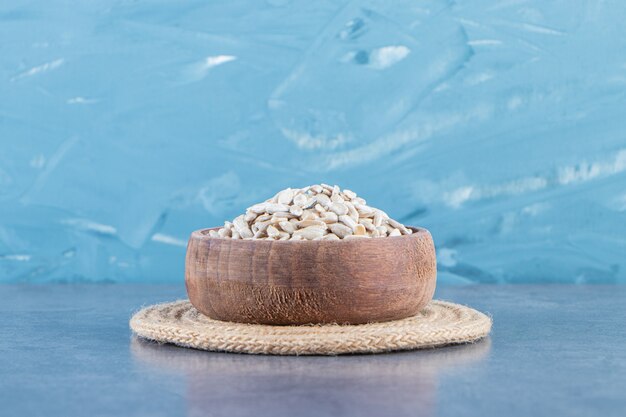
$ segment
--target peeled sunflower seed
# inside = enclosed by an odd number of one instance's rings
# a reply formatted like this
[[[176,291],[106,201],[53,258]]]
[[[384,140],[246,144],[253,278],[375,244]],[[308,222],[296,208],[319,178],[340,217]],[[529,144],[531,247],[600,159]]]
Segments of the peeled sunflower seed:
[[[328,224],[329,223],[335,223],[338,221],[338,217],[336,213],[332,212],[326,212],[321,214],[321,220]]]
[[[335,223],[333,224],[329,224],[328,227],[332,232],[334,234],[341,238],[345,238],[347,236],[352,234],[353,232],[351,228],[343,224],[339,223]]]
[[[272,225],[269,225],[267,229],[267,233],[268,237],[273,237],[271,238],[278,237],[280,233],[278,229]]]
[[[357,197],[357,194],[350,190],[346,189],[344,189],[343,194],[350,199],[353,199]]]
[[[279,225],[283,231],[289,233],[290,235],[294,233],[296,229],[295,225],[292,223],[288,221],[283,221],[279,223]]]
[[[312,210],[308,210],[304,212],[303,213],[301,217],[302,220],[314,220],[319,218],[318,212]]]
[[[295,216],[299,216],[298,217],[302,215],[303,211],[302,207],[297,205],[293,205],[292,207],[291,205],[289,212]]]
[[[412,232],[403,225],[395,220],[390,218],[389,217],[388,222],[392,227],[393,227],[400,230],[402,233],[403,234],[411,234]]]
[[[251,211],[247,211],[245,215],[244,214],[244,218],[246,222],[250,222],[254,220],[258,217],[258,214]]]
[[[266,206],[269,203],[264,202],[264,203],[255,204],[247,209],[249,211],[257,214],[261,214],[265,212]]]
[[[381,226],[383,223],[384,219],[382,213],[383,212],[377,211],[374,214],[373,224],[377,227]]]
[[[345,204],[336,202],[333,203],[329,205],[329,210],[335,213],[339,216],[344,215],[348,213],[348,208]]]
[[[307,202],[308,198],[305,194],[297,194],[293,199],[293,203],[296,205],[302,206]]]
[[[358,222],[359,218],[359,214],[355,208],[350,202],[346,202],[345,204],[348,209],[348,215],[356,222]]]
[[[359,224],[363,225],[366,229],[368,231],[372,232],[376,230],[376,228],[373,223],[371,218],[362,218],[360,219],[359,220]]]
[[[289,212],[289,206],[285,204],[279,204],[281,203],[275,204],[271,204],[271,203],[266,205],[266,212],[269,214],[274,214],[280,212]]]
[[[328,207],[331,203],[331,201],[329,197],[325,194],[318,194],[315,198],[318,204],[322,205],[324,207]]]
[[[350,216],[346,215],[343,215],[339,216],[339,221],[349,227],[354,231],[357,224]]]
[[[243,238],[250,238],[254,235],[248,225],[244,218],[244,214],[234,219],[233,224],[238,234]]]
[[[344,238],[346,240],[357,239],[366,238],[370,238],[370,236],[366,235],[349,235]]]
[[[326,223],[320,220],[303,220],[299,222],[298,221],[297,225],[299,228],[303,228],[313,226],[318,226],[324,228],[322,229],[326,229],[327,225]]]
[[[294,190],[293,190],[289,188],[278,193],[277,198],[278,203],[281,204],[289,205],[292,201],[294,196]]]
[[[393,229],[389,234],[390,237],[395,236],[401,236],[402,234],[400,230],[398,229]]]
[[[361,217],[372,217],[374,216],[376,211],[374,208],[361,204],[357,203],[353,203],[353,205]]]
[[[331,197],[331,201],[335,203],[339,203],[343,204],[345,201],[341,196],[337,194],[333,194]]]
[[[289,212],[277,212],[272,215],[273,218],[282,218],[287,219],[297,217]]]
[[[316,238],[320,238],[324,236],[325,232],[317,227],[313,226],[312,226],[297,230],[294,232],[294,236],[298,235],[308,240],[312,240]]]

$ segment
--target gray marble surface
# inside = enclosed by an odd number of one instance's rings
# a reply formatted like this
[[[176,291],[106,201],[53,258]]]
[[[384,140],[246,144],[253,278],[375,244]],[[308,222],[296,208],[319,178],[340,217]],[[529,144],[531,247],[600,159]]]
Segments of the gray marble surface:
[[[0,285],[0,415],[5,416],[201,416],[492,416],[623,416],[626,409],[626,286],[485,286],[439,287],[436,297],[470,305],[494,316],[492,337],[475,344],[422,351],[387,354],[331,357],[274,357],[202,352],[146,342],[133,337],[128,328],[129,315],[143,305],[183,298],[184,286],[146,285],[66,285],[18,286]]]

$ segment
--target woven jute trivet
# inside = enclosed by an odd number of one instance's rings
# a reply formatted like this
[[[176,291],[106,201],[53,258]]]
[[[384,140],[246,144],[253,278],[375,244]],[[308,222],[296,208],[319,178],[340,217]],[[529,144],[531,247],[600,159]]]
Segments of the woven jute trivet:
[[[130,319],[130,327],[138,336],[155,341],[203,350],[258,354],[291,355],[332,355],[352,353],[371,353],[428,348],[476,341],[486,336],[490,332],[492,321],[488,316],[471,308],[448,302],[433,300],[418,315],[405,319],[387,322],[356,325],[339,325],[335,324],[291,326],[279,326],[233,323],[210,319],[197,311],[188,300],[154,305],[140,310]]]

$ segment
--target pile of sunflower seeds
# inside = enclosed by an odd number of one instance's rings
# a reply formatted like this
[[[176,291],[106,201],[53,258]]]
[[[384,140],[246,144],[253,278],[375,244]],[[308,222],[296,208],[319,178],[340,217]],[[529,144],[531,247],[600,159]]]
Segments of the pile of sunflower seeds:
[[[226,221],[223,228],[209,231],[211,237],[239,239],[295,240],[332,240],[389,237],[412,234],[412,230],[392,219],[383,211],[366,205],[366,201],[352,191],[346,189],[342,190],[336,185],[319,184],[299,189],[286,188],[267,201],[249,207],[244,214],[240,215],[231,222]]]

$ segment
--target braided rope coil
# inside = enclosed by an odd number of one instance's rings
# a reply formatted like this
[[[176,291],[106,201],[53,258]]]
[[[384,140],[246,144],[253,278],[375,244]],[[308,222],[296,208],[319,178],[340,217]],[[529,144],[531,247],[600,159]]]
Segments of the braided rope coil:
[[[372,353],[429,348],[453,344],[474,342],[486,336],[490,332],[492,321],[488,316],[471,308],[453,303],[435,300],[431,301],[420,314],[409,318],[388,322],[357,325],[340,325],[334,324],[294,326],[277,326],[224,322],[211,319],[201,314],[186,300],[154,305],[140,310],[130,319],[130,327],[138,336],[154,341],[203,350],[258,354],[291,355],[333,355],[351,353]]]

